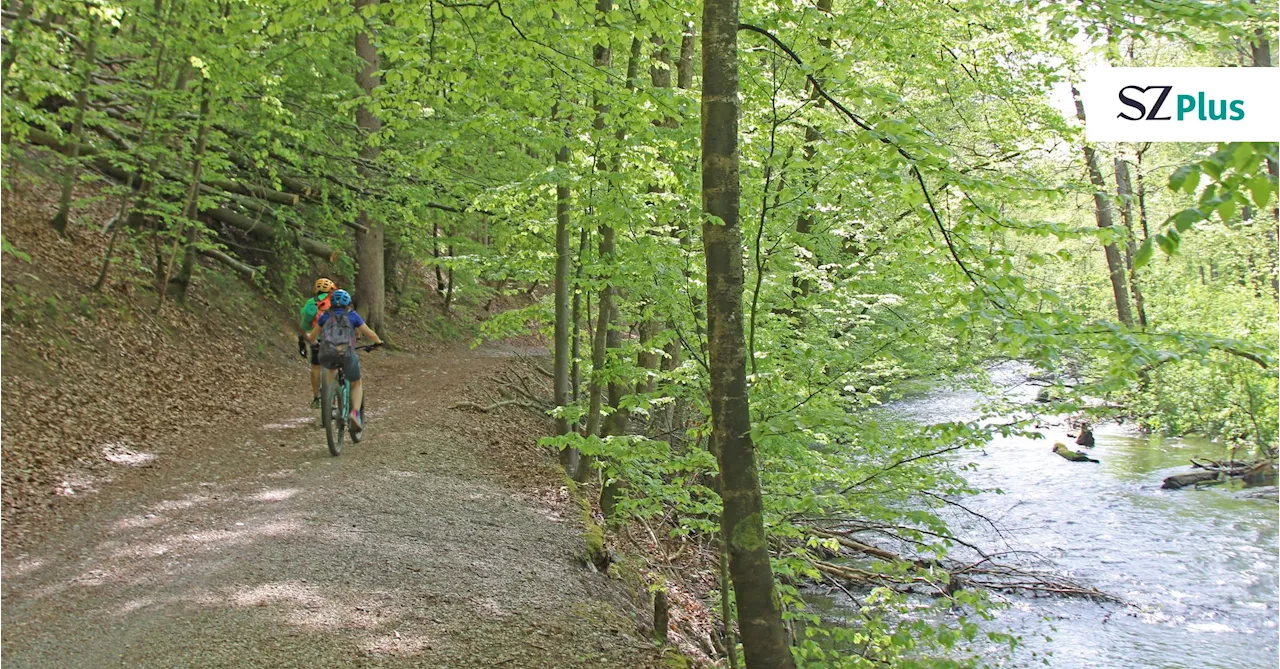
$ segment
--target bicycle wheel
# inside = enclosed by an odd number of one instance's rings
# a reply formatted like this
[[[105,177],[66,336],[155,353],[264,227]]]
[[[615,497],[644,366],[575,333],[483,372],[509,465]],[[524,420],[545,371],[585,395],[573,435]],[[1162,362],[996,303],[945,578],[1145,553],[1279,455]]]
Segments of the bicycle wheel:
[[[326,433],[329,451],[332,456],[338,456],[342,450],[346,422],[345,393],[341,391],[346,383],[345,379],[340,378],[322,383],[322,419]]]

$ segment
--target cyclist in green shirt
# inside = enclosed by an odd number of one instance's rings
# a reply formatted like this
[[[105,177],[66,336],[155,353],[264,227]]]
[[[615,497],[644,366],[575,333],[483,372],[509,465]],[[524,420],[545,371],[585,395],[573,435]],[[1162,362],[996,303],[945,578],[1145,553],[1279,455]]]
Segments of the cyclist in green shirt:
[[[299,324],[301,333],[310,333],[317,325],[320,315],[328,311],[330,304],[330,296],[337,286],[333,281],[325,277],[320,277],[314,284],[315,296],[307,300],[301,309]],[[321,371],[318,344],[311,343],[309,357],[311,366],[310,377],[313,399],[311,403],[311,409],[319,408],[320,402],[320,391]],[[299,338],[300,349],[305,346],[304,337],[300,333]]]

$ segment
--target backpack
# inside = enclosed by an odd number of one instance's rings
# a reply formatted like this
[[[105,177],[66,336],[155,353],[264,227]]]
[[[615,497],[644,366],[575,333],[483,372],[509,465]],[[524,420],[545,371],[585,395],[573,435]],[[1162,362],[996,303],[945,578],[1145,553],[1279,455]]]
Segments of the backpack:
[[[318,340],[318,360],[327,367],[332,368],[340,365],[350,353],[355,334],[346,309],[332,310],[322,327]]]
[[[315,301],[316,313],[313,317],[312,322],[312,327],[314,327],[318,322],[320,315],[326,313],[330,308],[330,303],[331,293],[328,293],[323,300]]]

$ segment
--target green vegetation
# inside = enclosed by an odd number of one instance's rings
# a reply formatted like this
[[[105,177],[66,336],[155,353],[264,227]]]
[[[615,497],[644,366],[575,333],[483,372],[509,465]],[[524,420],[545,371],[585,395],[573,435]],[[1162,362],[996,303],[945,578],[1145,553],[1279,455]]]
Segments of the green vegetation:
[[[866,410],[926,378],[979,378],[992,361],[1023,360],[1054,380],[1050,410],[1135,420],[1152,432],[1206,434],[1274,459],[1277,439],[1277,144],[1087,144],[1067,99],[1084,66],[1105,60],[1122,65],[1274,66],[1275,8],[1247,2],[1085,3],[786,1],[706,4],[724,37],[710,53],[700,34],[702,3],[511,0],[506,2],[254,0],[250,2],[26,0],[5,15],[3,160],[7,166],[56,160],[47,177],[65,192],[54,228],[77,232],[70,183],[97,178],[115,215],[105,262],[133,262],[160,298],[183,300],[194,272],[229,274],[281,295],[319,270],[353,286],[363,313],[377,329],[386,307],[451,330],[458,309],[489,313],[482,338],[539,333],[553,340],[557,434],[546,439],[578,482],[602,480],[613,519],[659,523],[671,536],[705,542],[730,527],[730,568],[739,582],[749,561],[777,576],[737,586],[767,614],[742,616],[743,625],[778,616],[805,624],[790,653],[799,666],[969,666],[1017,640],[977,627],[994,607],[981,590],[953,582],[944,561],[957,544],[939,510],[972,488],[935,456],[984,443],[993,435],[1032,431],[1029,423],[904,424]],[[830,627],[803,607],[800,583],[833,578],[860,588],[860,624]],[[915,549],[854,568],[833,563],[831,554],[852,550],[833,528],[870,527]],[[584,506],[587,558],[607,561],[605,537]],[[928,615],[918,615],[904,589],[912,583],[937,596]],[[5,318],[41,319],[39,298],[23,299]],[[747,633],[746,666],[787,666],[766,660]],[[94,308],[48,302],[49,313]],[[501,311],[517,295],[529,306]]]

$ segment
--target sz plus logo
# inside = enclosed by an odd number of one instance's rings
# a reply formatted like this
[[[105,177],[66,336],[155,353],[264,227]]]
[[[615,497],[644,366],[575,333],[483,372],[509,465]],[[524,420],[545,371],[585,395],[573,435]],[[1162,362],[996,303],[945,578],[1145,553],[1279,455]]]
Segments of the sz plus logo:
[[[1175,118],[1165,112],[1165,104],[1174,88],[1168,85],[1139,87],[1133,84],[1120,89],[1118,95],[1119,101],[1129,109],[1120,112],[1117,117],[1132,121],[1148,120],[1153,121],[1166,121]],[[1201,121],[1211,120],[1218,121],[1224,120],[1239,121],[1245,119],[1244,100],[1238,99],[1233,100],[1206,98],[1205,91],[1199,91],[1195,95],[1183,94],[1176,95],[1176,117],[1178,121],[1193,117]],[[1159,93],[1149,110],[1144,101],[1150,102],[1152,96],[1144,95],[1149,92]]]
[[[1103,67],[1089,70],[1080,87],[1085,114],[1086,140],[1093,142],[1137,142],[1168,141],[1195,142],[1280,141],[1280,68],[1117,68]]]

